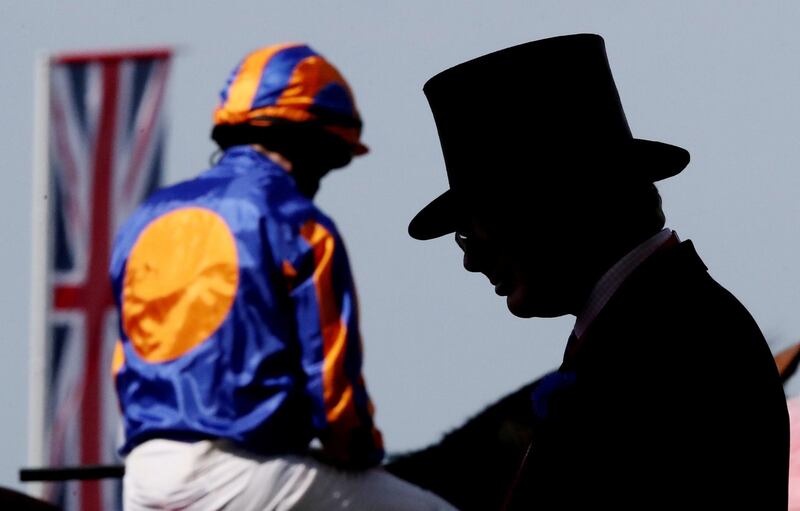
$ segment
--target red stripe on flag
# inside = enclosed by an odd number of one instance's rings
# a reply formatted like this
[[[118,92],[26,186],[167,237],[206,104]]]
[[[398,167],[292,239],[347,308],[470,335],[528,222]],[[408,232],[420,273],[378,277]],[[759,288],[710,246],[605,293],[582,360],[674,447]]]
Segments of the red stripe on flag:
[[[93,203],[91,216],[92,236],[87,279],[84,305],[86,312],[86,363],[83,386],[83,399],[81,405],[81,463],[92,464],[101,463],[101,400],[100,389],[105,371],[100,372],[105,313],[112,303],[112,294],[106,271],[109,262],[110,226],[110,186],[112,173],[113,143],[115,136],[119,74],[119,61],[107,61],[103,63],[103,95],[94,164],[94,174],[92,195]],[[81,491],[81,509],[86,511],[101,510],[102,503],[100,481],[83,483]]]
[[[54,298],[54,309],[59,310],[79,308],[82,303],[84,290],[83,287],[77,286],[62,286],[55,289]]]

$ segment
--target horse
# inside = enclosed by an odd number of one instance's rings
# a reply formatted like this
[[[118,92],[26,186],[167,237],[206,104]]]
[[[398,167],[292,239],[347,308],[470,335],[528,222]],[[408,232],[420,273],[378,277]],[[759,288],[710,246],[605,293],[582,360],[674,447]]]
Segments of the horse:
[[[530,483],[521,469],[534,436],[535,415],[532,400],[534,392],[547,374],[497,400],[469,419],[461,426],[444,435],[440,441],[419,450],[391,455],[383,468],[394,475],[437,494],[462,511],[487,511],[505,509],[514,486],[522,489]],[[796,410],[792,417],[793,438],[791,450],[798,453],[793,457],[789,481],[800,481],[800,397],[789,401],[791,411]],[[800,342],[776,355],[775,360],[783,382],[787,382],[795,373],[800,363]],[[0,504],[14,504],[8,509],[58,509],[38,500],[19,501],[20,495],[0,488]],[[790,511],[800,511],[800,486],[793,491],[790,484]],[[525,501],[526,492],[516,492],[514,507],[529,508]],[[107,467],[115,471],[101,477],[120,477],[125,470],[122,466]],[[96,477],[79,477],[90,480]]]
[[[534,436],[534,417],[531,396],[543,378],[539,378],[498,400],[443,437],[440,441],[422,449],[391,456],[384,468],[390,473],[435,493],[447,500],[462,511],[482,511],[506,509],[513,487],[523,488],[531,482],[525,481],[525,472],[520,470]],[[800,397],[788,400],[793,433],[791,449],[794,454],[790,471],[790,481],[794,481],[796,487],[793,492],[790,484],[790,510],[800,511],[800,451]],[[784,384],[795,374],[800,364],[800,342],[775,355],[776,366]],[[525,492],[516,492],[514,507],[526,508]]]

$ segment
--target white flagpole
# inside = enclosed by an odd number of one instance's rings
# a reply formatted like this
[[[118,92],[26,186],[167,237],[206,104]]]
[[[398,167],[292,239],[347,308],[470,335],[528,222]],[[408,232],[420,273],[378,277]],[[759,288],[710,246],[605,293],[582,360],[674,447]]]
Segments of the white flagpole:
[[[49,105],[50,83],[50,56],[44,54],[37,56],[34,79],[34,121],[32,191],[32,240],[29,342],[29,358],[28,463],[32,466],[42,466],[46,463],[44,446],[46,393],[46,362],[48,354],[47,340],[48,336],[47,321],[49,297],[47,292],[51,258],[49,254],[51,226],[51,212],[49,153]],[[42,496],[43,488],[42,483],[29,483],[27,490],[31,495]]]

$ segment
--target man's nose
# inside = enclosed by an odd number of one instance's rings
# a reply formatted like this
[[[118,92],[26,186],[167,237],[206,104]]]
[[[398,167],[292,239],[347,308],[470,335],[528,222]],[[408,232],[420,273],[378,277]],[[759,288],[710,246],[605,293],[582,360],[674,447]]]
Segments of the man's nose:
[[[472,272],[480,272],[481,270],[480,258],[472,251],[465,251],[463,257],[463,265],[466,270]]]

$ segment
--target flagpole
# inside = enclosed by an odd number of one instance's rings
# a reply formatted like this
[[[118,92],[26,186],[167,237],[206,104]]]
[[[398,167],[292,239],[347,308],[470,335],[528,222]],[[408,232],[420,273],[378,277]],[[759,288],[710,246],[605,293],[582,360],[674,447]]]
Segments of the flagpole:
[[[41,54],[36,59],[34,77],[34,121],[32,191],[31,272],[29,342],[28,461],[30,465],[41,466],[46,463],[44,450],[46,393],[47,321],[47,285],[50,266],[48,246],[51,228],[50,208],[49,129],[50,57],[46,54]],[[44,488],[41,482],[27,485],[28,493],[41,497]]]

